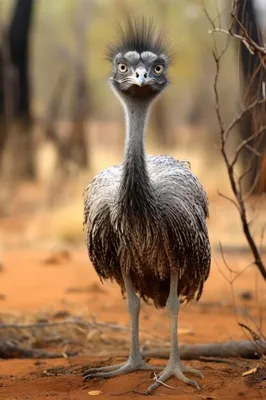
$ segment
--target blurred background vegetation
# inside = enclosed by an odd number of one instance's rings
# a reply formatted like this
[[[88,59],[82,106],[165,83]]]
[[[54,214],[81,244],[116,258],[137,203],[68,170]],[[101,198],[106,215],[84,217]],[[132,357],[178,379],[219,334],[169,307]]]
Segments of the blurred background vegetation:
[[[59,117],[68,118],[71,111],[70,98],[75,79],[74,65],[82,60],[86,67],[86,77],[92,93],[90,115],[103,120],[115,119],[119,114],[120,107],[113,101],[106,83],[108,76],[109,66],[105,59],[105,45],[115,38],[114,22],[122,20],[125,13],[140,15],[153,16],[159,28],[164,28],[172,43],[172,47],[176,55],[176,61],[171,70],[172,84],[165,98],[178,114],[178,121],[186,121],[190,113],[191,103],[199,101],[192,100],[196,91],[204,91],[207,82],[210,87],[211,56],[210,52],[211,40],[208,30],[209,26],[199,0],[188,1],[184,0],[173,1],[169,0],[144,1],[138,0],[59,0],[50,4],[44,0],[33,1],[32,30],[30,40],[31,77],[32,85],[32,106],[34,114],[38,116],[45,114],[51,96],[60,75],[66,72],[68,83],[65,88],[64,99]],[[0,0],[2,29],[8,26],[16,2],[12,0]],[[213,8],[212,15],[217,14],[217,6],[211,0],[205,2],[208,9]],[[223,2],[222,15],[227,15],[229,2]],[[230,88],[234,77],[230,71],[232,81],[226,85]],[[182,99],[181,104],[176,103],[178,99]]]
[[[204,12],[202,1],[196,0],[78,0],[0,0],[0,29],[2,48],[7,40],[12,24],[18,28],[18,22],[14,23],[14,16],[27,2],[31,15],[29,21],[28,78],[29,106],[26,112],[18,107],[2,113],[0,124],[0,163],[1,167],[0,212],[3,216],[9,215],[18,216],[25,204],[29,207],[25,215],[37,215],[33,229],[31,224],[30,237],[34,236],[39,225],[41,213],[56,207],[56,221],[68,225],[63,230],[65,237],[80,236],[82,229],[82,191],[93,175],[103,168],[122,160],[124,133],[123,110],[108,86],[108,74],[111,67],[105,59],[105,45],[116,39],[114,27],[115,21],[120,21],[126,13],[137,15],[153,16],[159,29],[164,28],[176,55],[175,61],[170,70],[171,84],[163,96],[154,106],[147,133],[147,151],[152,154],[167,153],[179,158],[190,159],[193,171],[197,174],[206,188],[210,199],[217,197],[217,190],[228,192],[229,188],[227,175],[219,151],[219,133],[215,114],[213,89],[214,67],[212,52],[213,41],[209,32],[210,24]],[[239,74],[237,45],[231,42],[221,65],[220,90],[223,117],[227,122],[235,115],[239,102]],[[218,25],[229,26],[231,0],[204,0],[205,7]],[[13,97],[16,106],[20,96],[15,73],[9,68],[5,70],[6,98]],[[222,46],[228,38],[224,35],[217,34],[217,46]],[[237,130],[232,137],[232,150],[239,139]],[[57,231],[54,225],[49,231]],[[63,212],[62,203],[66,206]]]

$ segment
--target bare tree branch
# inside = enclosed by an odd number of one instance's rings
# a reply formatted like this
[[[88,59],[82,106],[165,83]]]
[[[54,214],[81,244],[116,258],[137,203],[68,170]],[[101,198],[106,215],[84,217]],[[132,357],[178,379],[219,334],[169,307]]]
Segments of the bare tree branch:
[[[263,133],[266,128],[265,124],[264,126],[261,126],[260,129],[253,134],[248,138],[242,141],[239,145],[236,150],[233,158],[231,161],[232,168],[235,165],[238,160],[238,158],[240,153],[243,149],[249,143],[253,140],[257,138]]]
[[[247,217],[247,213],[245,201],[250,195],[243,197],[241,182],[246,173],[246,172],[239,178],[236,177],[234,168],[239,156],[240,152],[250,144],[254,139],[258,139],[263,133],[265,129],[265,126],[261,126],[255,133],[245,140],[238,146],[231,161],[226,147],[229,136],[235,126],[242,118],[244,114],[251,111],[261,104],[265,104],[265,99],[257,98],[250,104],[242,109],[226,128],[221,113],[221,108],[218,84],[220,73],[220,63],[226,48],[223,49],[219,52],[217,52],[217,46],[213,35],[213,40],[214,48],[213,57],[215,65],[215,73],[213,87],[215,99],[215,109],[220,132],[220,150],[226,166],[231,188],[236,199],[227,198],[237,206],[239,213],[243,231],[254,258],[254,263],[258,268],[265,281],[266,281],[266,269],[262,260],[259,250],[251,233]],[[234,14],[236,9],[236,3],[234,1],[231,25],[228,31],[216,27],[214,21],[212,20],[205,7],[204,6],[204,11],[212,27],[211,33],[219,31],[236,38],[249,47],[253,52],[257,52],[264,56],[266,55],[266,50],[254,42],[248,35],[248,33]],[[243,33],[243,36],[235,34],[232,29],[233,21],[239,23]]]

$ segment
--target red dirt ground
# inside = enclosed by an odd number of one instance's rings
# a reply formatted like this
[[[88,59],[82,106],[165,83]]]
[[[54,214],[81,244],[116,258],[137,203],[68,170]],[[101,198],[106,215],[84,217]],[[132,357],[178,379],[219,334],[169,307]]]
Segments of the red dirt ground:
[[[88,317],[94,315],[99,322],[115,322],[122,325],[129,324],[125,304],[116,285],[108,283],[103,286],[101,290],[95,290],[101,287],[84,249],[71,250],[69,259],[63,257],[56,263],[43,263],[50,255],[49,250],[35,248],[4,250],[2,255],[3,271],[0,276],[0,293],[5,296],[0,301],[1,313],[10,313],[27,315],[39,312],[62,310],[62,307],[76,314],[84,312]],[[122,397],[133,396],[144,398],[141,394],[133,393],[132,389],[139,383],[144,383],[137,389],[143,392],[152,381],[151,373],[147,372],[138,372],[108,380],[93,381],[84,383],[81,376],[75,372],[75,367],[105,365],[117,362],[120,352],[119,347],[114,348],[118,357],[110,359],[97,355],[97,350],[101,351],[100,347],[92,353],[67,359],[39,360],[0,360],[0,400],[38,399],[81,400],[90,398],[90,391],[100,390],[99,396],[112,396],[127,392]],[[227,272],[218,255],[215,255],[211,275],[205,287],[204,295],[199,303],[184,306],[180,313],[181,343],[219,342],[232,339],[240,339],[245,336],[238,325],[238,321],[247,322],[243,310],[248,309],[250,315],[257,315],[259,307],[265,311],[265,287],[254,267],[250,268],[235,281],[233,295],[231,287],[222,275],[217,265]],[[266,398],[265,383],[249,387],[242,373],[258,365],[256,361],[237,360],[236,364],[216,363],[194,361],[186,363],[202,370],[206,378],[201,382],[203,389],[199,392],[174,379],[169,380],[168,384],[175,390],[162,386],[155,392],[154,397],[162,395],[180,400],[254,400]],[[141,315],[141,328],[154,332],[164,340],[168,341],[168,325],[166,310],[156,310],[151,306],[143,304]],[[232,268],[239,271],[249,263],[251,256],[228,256],[227,259]],[[66,369],[64,373],[56,376],[47,376],[45,370],[62,366]],[[92,289],[83,293],[65,290],[71,287],[80,288],[87,284]],[[250,292],[253,298],[249,300],[241,300],[241,294],[245,291]],[[166,363],[162,360],[151,360],[152,363]]]

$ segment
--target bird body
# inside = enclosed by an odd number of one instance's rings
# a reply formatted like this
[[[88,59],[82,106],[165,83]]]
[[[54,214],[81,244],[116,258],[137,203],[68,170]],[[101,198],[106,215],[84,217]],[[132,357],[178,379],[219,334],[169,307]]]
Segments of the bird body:
[[[150,297],[159,308],[165,306],[169,294],[170,276],[170,269],[178,271],[179,281],[178,294],[180,298],[188,301],[200,297],[203,285],[209,273],[210,250],[205,219],[208,214],[208,205],[206,193],[186,161],[180,161],[168,156],[148,156],[145,161],[150,189],[146,197],[146,189],[142,190],[141,176],[135,171],[135,181],[129,183],[131,189],[125,191],[122,181],[124,164],[114,166],[99,173],[89,185],[87,189],[85,208],[85,221],[87,225],[87,231],[89,255],[96,270],[101,279],[108,279],[115,280],[121,287],[124,293],[124,286],[121,269],[131,275],[134,288],[144,300]]]
[[[188,161],[180,161],[168,156],[146,156],[144,148],[145,129],[150,107],[155,98],[168,86],[167,71],[170,58],[163,36],[155,34],[152,23],[143,21],[128,20],[126,30],[119,29],[120,44],[109,48],[108,56],[112,64],[111,87],[119,99],[125,111],[126,129],[124,161],[119,165],[109,168],[99,173],[87,187],[84,208],[84,220],[87,231],[87,246],[91,260],[96,271],[102,280],[108,279],[115,280],[127,295],[128,310],[130,317],[131,344],[129,358],[124,364],[84,371],[85,379],[96,377],[109,377],[138,370],[158,370],[162,369],[145,363],[141,355],[139,341],[139,327],[140,297],[145,300],[152,299],[156,307],[167,307],[169,315],[171,339],[170,357],[167,365],[160,376],[161,383],[173,375],[179,379],[200,388],[196,382],[187,378],[182,372],[189,372],[202,377],[201,372],[182,365],[178,352],[177,333],[177,316],[180,300],[190,301],[201,296],[203,285],[209,274],[210,264],[210,247],[206,222],[208,214],[208,203],[205,191],[197,178],[192,172]],[[160,383],[156,382],[148,388],[147,394],[151,393]]]

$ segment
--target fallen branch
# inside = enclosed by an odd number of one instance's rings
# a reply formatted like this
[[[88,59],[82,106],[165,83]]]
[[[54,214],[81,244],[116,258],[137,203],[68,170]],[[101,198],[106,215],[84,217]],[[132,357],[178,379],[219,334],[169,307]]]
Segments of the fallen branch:
[[[245,341],[230,341],[222,343],[211,343],[191,345],[184,345],[180,346],[180,355],[181,359],[186,360],[217,361],[222,362],[222,358],[226,363],[228,358],[260,359],[262,355],[266,353],[266,341],[251,342],[247,340]],[[0,358],[6,359],[13,358],[60,358],[66,356],[62,353],[51,353],[38,350],[39,349],[24,348],[12,343],[0,341]],[[169,349],[163,348],[157,348],[155,349],[142,350],[142,356],[146,358],[169,359]],[[66,354],[69,357],[76,356],[78,352]],[[111,352],[112,357],[118,356],[113,352]],[[109,351],[105,356],[110,356]],[[119,356],[123,356],[120,353]]]
[[[266,354],[266,341],[261,341],[257,343],[245,340],[247,341],[230,341],[222,343],[211,343],[191,345],[184,345],[180,346],[180,355],[181,359],[186,360],[200,360],[204,357],[211,357],[228,358],[233,357],[251,359],[257,359],[261,358],[262,354],[258,349],[258,345]],[[156,358],[169,359],[169,349],[149,349],[142,352],[143,357],[148,358]]]
[[[43,351],[37,349],[27,348],[23,348],[15,344],[8,342],[0,341],[0,359],[12,359],[17,358],[21,359],[26,358],[31,358],[35,359],[42,358],[54,358],[63,357],[63,355],[61,354],[51,353]]]

